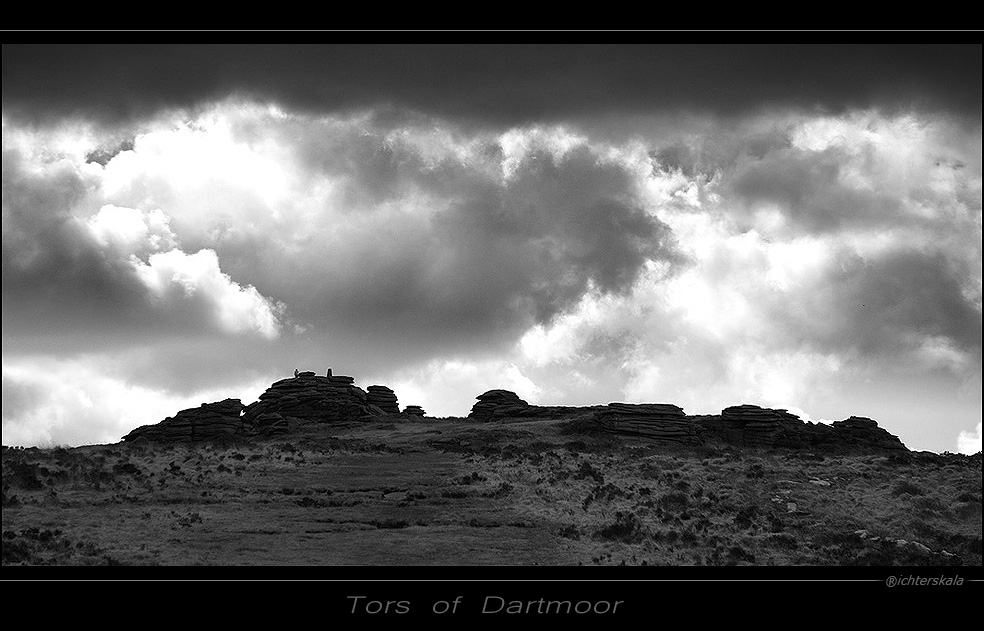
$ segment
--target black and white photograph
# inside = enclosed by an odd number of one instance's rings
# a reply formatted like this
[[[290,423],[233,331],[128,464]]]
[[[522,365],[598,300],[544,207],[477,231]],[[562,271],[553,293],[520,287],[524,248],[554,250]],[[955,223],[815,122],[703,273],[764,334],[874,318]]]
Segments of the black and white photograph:
[[[980,584],[982,520],[982,169],[981,46],[978,33],[798,34],[757,33],[311,32],[7,32],[2,52],[2,560],[7,578],[74,567],[72,576],[164,575],[333,576],[325,608],[367,619],[473,614],[499,621],[630,618],[652,604],[643,590],[602,580],[758,578],[862,577],[896,596]],[[466,592],[386,584],[386,598],[374,596],[372,578],[550,577],[550,585],[492,584]],[[586,580],[564,594],[562,578]],[[348,570],[369,582],[345,585]]]

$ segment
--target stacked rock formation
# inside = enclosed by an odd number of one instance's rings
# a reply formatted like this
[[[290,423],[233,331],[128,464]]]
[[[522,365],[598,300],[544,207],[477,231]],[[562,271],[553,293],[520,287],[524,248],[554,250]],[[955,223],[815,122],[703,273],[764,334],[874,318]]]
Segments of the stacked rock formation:
[[[469,415],[471,419],[483,422],[517,422],[553,420],[566,420],[573,431],[602,432],[651,440],[658,443],[739,445],[760,448],[809,449],[824,453],[861,453],[909,451],[902,442],[869,418],[853,417],[830,424],[806,422],[785,410],[743,404],[726,408],[718,415],[687,416],[680,407],[669,404],[636,404],[612,403],[606,406],[575,407],[557,406],[532,406],[512,391],[496,389],[480,394]],[[396,395],[389,387],[370,385],[367,392],[355,386],[353,377],[332,375],[330,368],[326,377],[307,371],[274,383],[253,403],[244,407],[239,399],[228,399],[181,411],[157,424],[139,427],[123,437],[123,441],[146,440],[172,442],[215,440],[239,436],[276,435],[310,423],[329,423],[367,420],[401,414]],[[426,414],[419,405],[405,406],[403,418],[421,418]]]
[[[274,383],[260,396],[258,401],[246,406],[244,418],[251,428],[261,433],[277,432],[289,426],[291,420],[295,423],[327,423],[343,421],[363,420],[379,415],[367,404],[367,393],[354,385],[354,378],[345,376],[318,376],[311,372],[301,372],[297,377],[284,379]]]
[[[829,426],[837,438],[835,442],[843,447],[855,449],[860,447],[881,449],[891,451],[908,451],[908,449],[897,436],[878,426],[877,422],[869,418],[852,416],[842,421],[835,421]]]
[[[741,443],[750,446],[774,446],[787,427],[802,422],[799,418],[783,409],[772,409],[747,404],[725,408],[721,413],[721,419],[725,425],[741,431]]]
[[[832,453],[908,450],[900,439],[884,429],[871,419],[854,417],[828,425],[823,423],[808,423],[783,409],[772,409],[751,405],[740,405],[724,409],[720,415],[695,417],[702,430],[702,436],[705,441],[756,447],[800,449],[815,449]]]
[[[390,414],[399,414],[400,411],[397,397],[393,390],[385,386],[377,385],[372,385],[367,387],[367,395],[366,400],[368,404],[376,406],[385,413]]]
[[[699,433],[699,426],[691,419],[686,416],[682,408],[671,404],[636,404],[612,403],[595,413],[593,420],[600,428],[609,433],[646,438],[659,443],[695,444],[701,443]]]
[[[140,439],[165,442],[189,442],[229,438],[245,432],[244,420],[241,415],[244,407],[240,400],[231,398],[219,402],[203,403],[200,407],[183,410],[157,424],[138,427],[122,438],[125,442]]]
[[[475,420],[486,422],[513,416],[522,416],[524,411],[528,410],[531,406],[524,400],[520,399],[516,393],[500,389],[494,389],[477,396],[478,403],[474,404],[468,417]]]

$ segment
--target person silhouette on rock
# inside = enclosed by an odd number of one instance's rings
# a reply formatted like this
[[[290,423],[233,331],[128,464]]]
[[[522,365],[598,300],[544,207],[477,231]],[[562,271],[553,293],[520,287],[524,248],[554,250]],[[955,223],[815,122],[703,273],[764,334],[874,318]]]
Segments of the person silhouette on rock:
[[[295,368],[294,372],[294,376],[296,379],[299,375],[299,372],[297,368]]]

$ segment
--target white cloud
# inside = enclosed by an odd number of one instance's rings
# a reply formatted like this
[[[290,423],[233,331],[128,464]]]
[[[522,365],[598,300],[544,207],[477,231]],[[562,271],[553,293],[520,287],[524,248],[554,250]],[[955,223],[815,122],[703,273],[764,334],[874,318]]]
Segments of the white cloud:
[[[511,129],[499,136],[498,140],[503,156],[501,163],[502,177],[507,180],[514,175],[524,160],[528,159],[531,154],[539,150],[548,152],[556,162],[561,160],[566,153],[576,146],[587,144],[587,138],[576,134],[560,126],[550,127],[534,127],[522,129]]]
[[[957,449],[959,453],[970,455],[976,454],[982,450],[982,423],[978,422],[977,426],[973,432],[969,431],[961,431],[957,439]]]
[[[793,406],[785,408],[790,413],[809,423],[819,423],[830,424],[834,420],[825,418],[815,419],[805,410],[801,408]]]
[[[175,235],[170,229],[168,216],[161,209],[153,209],[144,211],[107,204],[102,207],[99,212],[88,219],[89,228],[99,244],[108,248],[113,248],[128,254],[145,255],[149,253],[172,248],[176,245]]]
[[[522,398],[535,402],[538,396],[543,390],[522,372],[520,368],[515,364],[509,364],[502,376],[502,382],[506,389],[514,391]]]
[[[5,445],[38,445],[45,446],[114,443],[131,430],[141,425],[156,423],[180,410],[227,398],[242,398],[245,404],[254,400],[269,384],[247,383],[219,390],[206,387],[190,395],[175,395],[165,390],[128,384],[124,379],[109,375],[101,361],[90,358],[52,360],[35,358],[7,363],[6,358],[3,367],[3,441]]]
[[[231,102],[209,109],[189,120],[182,117],[166,119],[136,135],[133,150],[120,153],[106,164],[102,180],[102,193],[109,199],[127,201],[139,207],[148,202],[166,207],[169,213],[189,222],[195,221],[195,215],[212,210],[209,206],[219,194],[233,194],[240,198],[251,198],[271,209],[292,197],[292,164],[286,148],[262,136],[250,140],[249,134],[240,133],[239,127],[263,121],[282,121],[282,117],[272,114],[269,109],[242,103]]]
[[[141,281],[162,302],[187,299],[204,303],[215,318],[221,329],[230,333],[254,332],[269,338],[279,335],[281,328],[277,312],[283,310],[282,305],[278,305],[265,298],[252,286],[243,287],[221,271],[216,253],[208,249],[189,255],[176,248],[167,252],[151,254],[147,264],[134,257],[132,263]]]
[[[429,416],[466,416],[476,401],[475,396],[492,389],[504,389],[513,391],[532,404],[538,404],[538,397],[551,394],[548,390],[541,387],[525,374],[519,365],[506,359],[490,359],[486,360],[452,360],[434,361],[413,371],[402,371],[390,380],[375,381],[369,380],[364,383],[388,383],[397,395],[401,406],[416,404],[422,406]]]
[[[821,382],[830,382],[840,369],[840,360],[835,356],[803,351],[795,352],[756,352],[751,347],[733,354],[729,369],[729,376],[736,389],[749,398],[749,402],[758,402],[767,407],[790,408],[799,403],[811,400],[816,395],[812,392]]]
[[[547,325],[537,324],[530,328],[519,340],[519,346],[525,358],[537,366],[542,366],[550,363],[574,359],[589,332],[603,324],[603,319],[610,315],[613,297],[602,297],[592,293],[587,293],[572,311],[560,315]]]

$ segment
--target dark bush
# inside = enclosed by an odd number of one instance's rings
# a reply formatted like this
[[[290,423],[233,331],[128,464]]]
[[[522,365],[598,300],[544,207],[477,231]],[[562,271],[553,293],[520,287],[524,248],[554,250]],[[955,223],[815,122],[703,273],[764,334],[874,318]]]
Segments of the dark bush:
[[[579,540],[581,536],[580,531],[577,526],[573,525],[569,525],[560,529],[557,534],[561,537],[570,539]]]
[[[734,524],[738,529],[743,530],[751,528],[755,522],[759,514],[759,510],[757,506],[748,506],[740,509],[736,514],[734,518]]]
[[[729,561],[733,563],[743,562],[754,563],[755,561],[755,555],[738,545],[734,545],[727,552]]]
[[[688,506],[688,498],[686,494],[678,491],[674,491],[662,496],[657,500],[656,505],[660,508],[668,512],[675,513],[683,512]]]
[[[590,478],[599,484],[604,484],[605,479],[602,473],[587,461],[582,461],[582,462],[577,472],[574,476],[575,479],[585,479]]]
[[[492,490],[485,493],[484,496],[496,499],[503,497],[511,493],[514,487],[510,483],[502,482],[498,487]]]
[[[136,477],[142,476],[141,470],[135,464],[128,462],[124,462],[122,463],[118,463],[113,466],[113,472],[119,475],[130,475]]]
[[[891,493],[895,498],[905,494],[917,496],[918,495],[924,495],[925,491],[920,487],[913,483],[907,480],[903,480],[895,485]]]
[[[616,519],[611,523],[595,531],[594,538],[603,540],[614,541],[619,541],[627,543],[634,543],[644,539],[644,533],[642,525],[638,517],[631,513],[620,511],[616,513]]]
[[[40,465],[36,463],[18,462],[14,462],[9,465],[10,476],[15,486],[27,491],[44,490],[44,484],[39,476],[42,473]]]
[[[401,519],[386,518],[382,520],[374,520],[369,523],[380,529],[401,529],[409,527],[411,524],[405,520]]]

